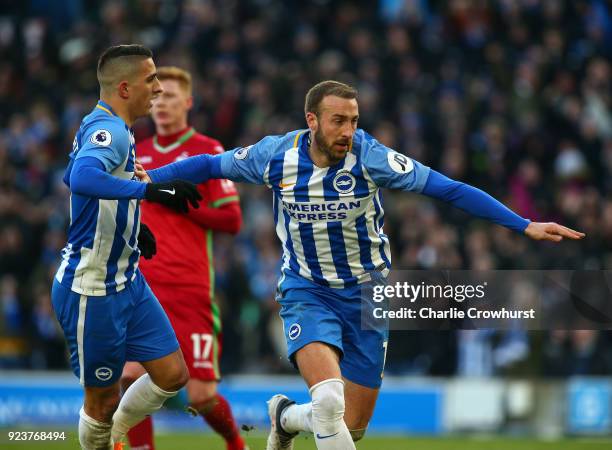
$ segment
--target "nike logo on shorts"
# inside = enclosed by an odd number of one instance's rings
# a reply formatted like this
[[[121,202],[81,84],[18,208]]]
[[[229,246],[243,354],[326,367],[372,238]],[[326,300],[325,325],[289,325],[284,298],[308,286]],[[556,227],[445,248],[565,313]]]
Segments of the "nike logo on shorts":
[[[171,189],[173,190],[168,190],[162,189],[158,190],[161,192],[165,192],[170,194],[171,195],[175,195],[175,188]]]

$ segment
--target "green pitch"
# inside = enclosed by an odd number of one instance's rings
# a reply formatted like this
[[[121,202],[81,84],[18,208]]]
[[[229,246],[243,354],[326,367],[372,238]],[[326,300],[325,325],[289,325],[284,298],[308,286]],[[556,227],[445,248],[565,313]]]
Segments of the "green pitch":
[[[418,438],[368,436],[357,444],[357,450],[509,450],[610,450],[612,446],[612,439],[569,440],[547,442],[524,439],[507,439],[493,438],[489,439],[461,438]],[[156,450],[188,450],[192,449],[211,450],[226,450],[221,439],[210,434],[177,434],[164,434],[156,436]],[[0,448],[8,450],[58,450],[79,449],[76,433],[67,433],[67,439],[63,442],[8,442],[5,430],[0,441]],[[246,439],[251,450],[265,450],[265,437],[258,435],[247,435]],[[295,450],[317,450],[312,438],[300,437],[296,441]]]

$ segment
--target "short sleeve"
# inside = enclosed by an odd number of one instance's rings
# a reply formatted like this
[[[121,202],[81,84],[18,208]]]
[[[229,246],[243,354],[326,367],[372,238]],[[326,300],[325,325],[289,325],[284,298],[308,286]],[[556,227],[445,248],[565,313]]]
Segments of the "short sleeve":
[[[255,144],[247,147],[241,147],[228,151],[221,155],[221,172],[224,178],[240,182],[248,182],[256,184],[262,184],[267,183],[266,177],[267,169],[273,154],[277,146],[278,138],[274,136],[268,136]]]
[[[362,145],[362,163],[370,176],[379,187],[422,193],[429,175],[430,168],[408,157],[385,146],[372,137],[365,133]]]
[[[125,129],[125,125],[106,118],[105,120],[98,120],[88,125],[83,132],[81,139],[81,145],[76,155],[76,159],[84,157],[94,157],[102,162],[107,172],[111,172],[121,165],[125,161],[130,147],[129,136],[129,131]]]

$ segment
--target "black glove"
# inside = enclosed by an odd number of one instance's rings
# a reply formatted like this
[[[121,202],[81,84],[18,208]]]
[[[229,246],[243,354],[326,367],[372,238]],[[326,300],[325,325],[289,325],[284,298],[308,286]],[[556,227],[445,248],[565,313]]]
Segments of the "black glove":
[[[141,223],[137,243],[142,256],[146,259],[151,259],[156,253],[156,239],[154,235],[145,223]]]
[[[198,191],[196,185],[190,182],[179,180],[174,180],[167,183],[151,183],[147,184],[144,198],[149,201],[159,203],[172,209],[178,212],[188,213],[190,203],[193,208],[199,208],[199,200],[202,200],[202,197]]]

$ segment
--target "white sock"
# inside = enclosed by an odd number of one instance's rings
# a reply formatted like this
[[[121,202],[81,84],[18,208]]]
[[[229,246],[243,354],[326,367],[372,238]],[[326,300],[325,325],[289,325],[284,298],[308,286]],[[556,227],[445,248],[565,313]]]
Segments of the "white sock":
[[[112,449],[111,432],[112,423],[105,423],[94,419],[86,414],[82,406],[79,413],[80,417],[78,430],[79,432],[79,440],[82,450],[107,450]]]
[[[310,392],[312,400],[312,426],[315,438],[315,442],[318,450],[355,450],[355,446],[349,431],[344,421],[344,413],[345,409],[344,396],[344,382],[340,379],[328,379],[316,384],[310,388]]]
[[[163,390],[153,383],[148,374],[144,374],[135,381],[124,393],[117,409],[113,416],[112,437],[115,442],[119,441],[123,438],[130,428],[142,421],[145,417],[160,409],[164,402],[168,399],[176,395],[177,391],[171,392]]]
[[[281,426],[286,432],[291,433],[304,431],[313,432],[312,421],[312,402],[304,404],[294,404],[286,408],[281,415]]]

